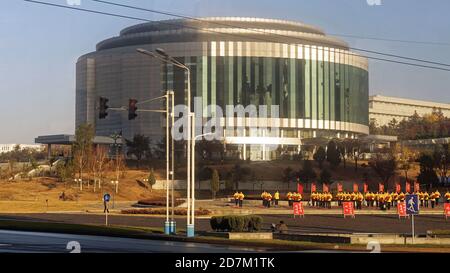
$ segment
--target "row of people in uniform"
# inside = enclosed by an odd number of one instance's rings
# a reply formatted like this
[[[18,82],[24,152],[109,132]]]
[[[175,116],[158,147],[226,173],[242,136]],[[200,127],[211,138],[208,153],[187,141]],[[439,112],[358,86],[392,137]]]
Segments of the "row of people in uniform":
[[[292,207],[294,202],[298,202],[302,201],[302,194],[301,194],[297,192],[289,192],[286,194],[286,198],[288,201],[289,206]]]
[[[385,192],[368,192],[364,194],[360,192],[338,192],[335,197],[329,192],[322,193],[318,192],[312,192],[310,197],[311,205],[315,207],[331,208],[331,202],[336,199],[340,207],[343,202],[352,202],[353,200],[356,209],[362,209],[363,202],[365,201],[367,207],[378,207],[381,209],[390,209],[397,206],[398,202],[403,202],[409,193]],[[441,197],[440,191],[436,191],[432,192],[416,192],[419,198],[420,206],[425,207],[431,206],[433,208],[439,205],[439,201]],[[268,208],[272,205],[278,206],[280,198],[280,194],[277,190],[273,195],[266,191],[261,194],[262,204],[263,206]],[[299,202],[303,200],[302,194],[295,192],[289,192],[285,195],[290,207],[295,202]],[[236,206],[242,207],[245,196],[242,192],[237,192],[233,195]],[[450,193],[448,190],[444,196],[445,203],[450,203]]]
[[[314,207],[318,207],[327,208],[331,209],[331,203],[333,199],[333,195],[329,192],[320,193],[318,192],[312,192],[310,197],[311,205]]]
[[[263,191],[262,195],[261,193],[262,205],[267,208],[268,208],[272,205],[278,206],[280,198],[280,194],[279,191],[276,191],[273,195],[270,193],[266,191]]]
[[[242,208],[243,206],[243,201],[245,197],[246,196],[242,193],[244,192],[235,192],[235,194],[233,196],[235,203],[236,206]]]

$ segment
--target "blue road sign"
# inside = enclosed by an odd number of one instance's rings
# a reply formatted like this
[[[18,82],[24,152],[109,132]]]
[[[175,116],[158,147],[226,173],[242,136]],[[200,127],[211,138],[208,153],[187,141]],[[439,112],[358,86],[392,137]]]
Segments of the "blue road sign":
[[[109,202],[111,197],[110,194],[106,193],[105,195],[104,193],[103,199],[105,202]]]
[[[410,195],[406,195],[406,213],[410,215],[418,215],[419,213],[419,200],[418,195],[414,194]]]

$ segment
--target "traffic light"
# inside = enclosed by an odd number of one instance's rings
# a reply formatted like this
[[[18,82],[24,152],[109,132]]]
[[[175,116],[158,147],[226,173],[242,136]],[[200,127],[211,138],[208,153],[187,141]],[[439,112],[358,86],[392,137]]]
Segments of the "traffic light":
[[[108,115],[107,110],[110,107],[107,104],[109,100],[109,99],[102,97],[100,97],[99,102],[100,102],[99,111],[99,119],[104,119]]]
[[[129,99],[128,116],[128,120],[134,120],[137,116],[136,112],[138,108],[137,109],[136,105],[138,101],[135,99]]]

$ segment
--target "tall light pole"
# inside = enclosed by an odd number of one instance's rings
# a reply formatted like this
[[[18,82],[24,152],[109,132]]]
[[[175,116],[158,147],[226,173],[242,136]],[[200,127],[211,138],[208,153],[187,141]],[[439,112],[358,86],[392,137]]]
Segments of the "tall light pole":
[[[115,151],[116,170],[116,184],[115,189],[116,193],[118,192],[119,174],[119,153],[119,145],[117,141],[120,137],[121,140],[122,134],[123,133],[115,133],[110,136],[114,141]]]
[[[188,120],[187,125],[187,189],[187,201],[188,205],[187,218],[187,236],[190,237],[194,236],[194,228],[193,223],[190,212],[191,206],[191,192],[190,188],[191,184],[191,147],[192,143],[191,132],[191,122],[190,118],[191,114],[191,96],[190,92],[191,88],[190,81],[190,69],[185,65],[176,60],[172,57],[167,54],[163,49],[156,49],[154,53],[144,49],[138,48],[137,52],[157,59],[167,64],[171,64],[187,71],[188,82],[187,95]],[[174,210],[173,206],[172,209],[172,219],[169,224],[171,233],[175,232]],[[174,205],[173,189],[174,185],[174,165],[172,161],[172,173],[171,171],[172,179],[172,206]],[[168,159],[169,150],[168,145],[168,134],[166,137],[166,155]],[[174,121],[173,104],[174,96],[172,91],[172,125]],[[172,150],[174,144],[173,139],[172,139]],[[173,149],[172,151],[172,160],[174,154]],[[168,182],[168,171],[167,173],[166,178]],[[168,214],[165,216],[167,217],[166,222],[168,222]],[[167,196],[167,205],[169,201]],[[166,188],[168,192],[168,185]]]

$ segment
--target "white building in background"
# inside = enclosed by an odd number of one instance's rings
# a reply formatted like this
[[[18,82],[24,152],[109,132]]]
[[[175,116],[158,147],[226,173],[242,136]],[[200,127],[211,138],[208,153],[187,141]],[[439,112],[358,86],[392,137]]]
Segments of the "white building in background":
[[[43,151],[45,149],[45,145],[34,144],[0,144],[0,154],[2,153],[6,153],[14,150],[17,145],[19,145],[19,146],[21,150],[28,149],[39,151]]]
[[[431,113],[435,109],[441,110],[444,116],[450,117],[450,103],[442,103],[427,101],[384,96],[379,95],[369,96],[369,121],[375,120],[378,126],[386,125],[395,118],[398,122],[411,116],[416,112],[420,116]]]

